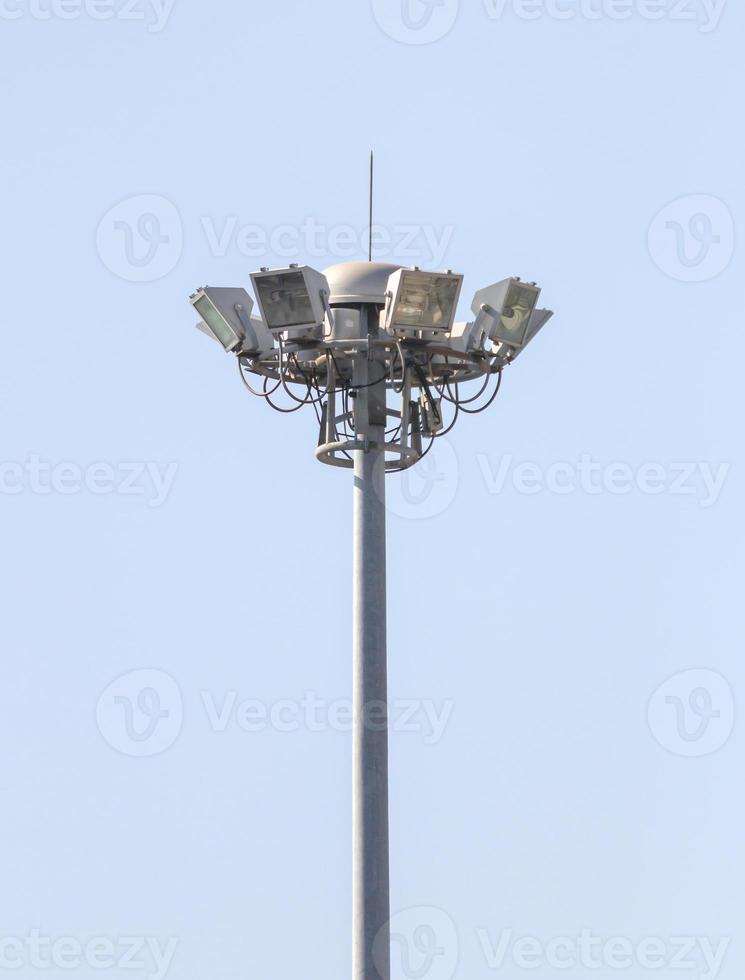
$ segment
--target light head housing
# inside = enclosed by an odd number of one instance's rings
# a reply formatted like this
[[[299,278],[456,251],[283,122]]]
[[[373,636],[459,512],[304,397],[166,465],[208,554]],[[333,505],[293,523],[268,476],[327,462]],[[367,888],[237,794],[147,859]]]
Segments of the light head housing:
[[[402,269],[393,273],[388,280],[387,301],[385,313],[385,330],[396,336],[427,338],[448,332],[452,326],[464,276],[452,272],[442,273],[425,272],[418,269]]]
[[[531,317],[523,344],[519,347],[515,347],[503,342],[496,345],[495,352],[498,357],[505,362],[513,362],[517,357],[535,337],[553,315],[553,311],[545,309],[535,310]]]
[[[234,287],[213,287],[205,286],[196,291],[189,299],[201,319],[200,329],[219,342],[226,351],[237,353],[257,353],[271,350],[273,343],[272,337],[260,319],[251,317],[251,311],[254,305],[253,300],[245,289]]]
[[[325,275],[307,266],[292,265],[287,268],[276,270],[263,269],[250,275],[262,315],[268,329],[273,333],[287,332],[287,336],[293,339],[314,338],[322,333],[328,307],[329,287]]]
[[[500,342],[519,348],[525,344],[530,322],[541,290],[533,283],[523,283],[517,276],[499,282],[478,291],[474,296],[472,308],[487,338],[496,344]]]

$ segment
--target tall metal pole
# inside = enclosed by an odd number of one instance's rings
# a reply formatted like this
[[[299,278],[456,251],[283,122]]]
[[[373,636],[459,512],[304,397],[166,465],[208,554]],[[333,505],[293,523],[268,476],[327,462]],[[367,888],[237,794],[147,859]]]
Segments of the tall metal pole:
[[[388,738],[387,703],[385,494],[384,451],[378,448],[385,440],[385,384],[375,382],[385,375],[385,366],[361,353],[355,355],[353,383],[358,392],[354,401],[355,437],[367,441],[367,451],[355,450],[353,504],[353,980],[390,980],[389,915]],[[362,317],[366,326],[368,311],[363,308]]]

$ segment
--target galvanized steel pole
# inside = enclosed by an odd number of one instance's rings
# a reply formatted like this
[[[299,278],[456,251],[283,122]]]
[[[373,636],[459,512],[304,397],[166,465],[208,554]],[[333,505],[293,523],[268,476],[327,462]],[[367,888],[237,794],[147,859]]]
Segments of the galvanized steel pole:
[[[385,462],[384,444],[385,424],[385,383],[375,383],[384,376],[386,366],[362,353],[355,355],[353,384],[358,391],[354,400],[355,437],[366,442],[368,449],[355,451],[353,502],[353,980],[390,980],[389,901],[388,751],[386,627]],[[367,322],[367,310],[362,308],[363,321]]]

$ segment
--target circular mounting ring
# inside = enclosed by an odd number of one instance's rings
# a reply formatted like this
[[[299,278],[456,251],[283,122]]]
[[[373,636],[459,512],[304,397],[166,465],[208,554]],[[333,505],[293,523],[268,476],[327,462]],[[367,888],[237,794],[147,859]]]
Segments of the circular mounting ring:
[[[350,469],[354,467],[354,460],[335,456],[336,453],[360,451],[368,451],[373,448],[396,454],[401,458],[397,460],[385,460],[385,472],[396,472],[411,467],[420,459],[421,453],[411,447],[406,447],[394,444],[367,443],[357,440],[343,440],[319,445],[315,450],[315,456],[320,462],[337,467]]]

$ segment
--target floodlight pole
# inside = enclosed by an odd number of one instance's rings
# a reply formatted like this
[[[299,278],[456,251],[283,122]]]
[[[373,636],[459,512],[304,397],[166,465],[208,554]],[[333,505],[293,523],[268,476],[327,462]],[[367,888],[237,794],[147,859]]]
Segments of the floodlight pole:
[[[394,264],[368,261],[338,264],[322,273],[303,265],[272,271],[265,268],[251,275],[263,319],[250,318],[252,302],[245,290],[202,288],[190,298],[203,320],[199,327],[239,357],[240,378],[249,390],[283,413],[313,404],[320,422],[316,458],[326,464],[353,470],[353,903],[352,980],[390,980],[390,937],[386,603],[385,471],[400,472],[422,459],[422,430],[432,439],[451,430],[459,413],[458,384],[483,380],[480,392],[462,404],[472,403],[485,389],[491,374],[498,374],[494,391],[479,408],[463,409],[472,413],[486,409],[498,394],[502,371],[553,314],[534,310],[540,289],[513,276],[476,293],[472,309],[479,312],[475,323],[453,325],[462,276],[451,273],[426,273]],[[431,388],[454,404],[455,417],[445,430]],[[280,386],[297,404],[285,409],[270,399]],[[385,410],[388,389],[400,399],[400,410]],[[258,375],[264,387],[256,391],[244,374]],[[387,417],[399,422],[387,439]],[[300,385],[301,399],[291,394],[289,384]],[[481,322],[488,311],[494,326],[487,329]],[[420,403],[411,400],[412,388],[421,390]],[[372,160],[371,156],[370,215],[372,227]]]
[[[354,356],[353,385],[356,389],[353,411],[356,438],[366,442],[366,449],[354,451],[353,512],[353,924],[353,980],[390,980],[389,915],[388,730],[387,712],[385,452],[381,447],[385,440],[385,384],[378,383],[387,367],[362,351]],[[376,319],[371,308],[361,307],[363,337]]]

